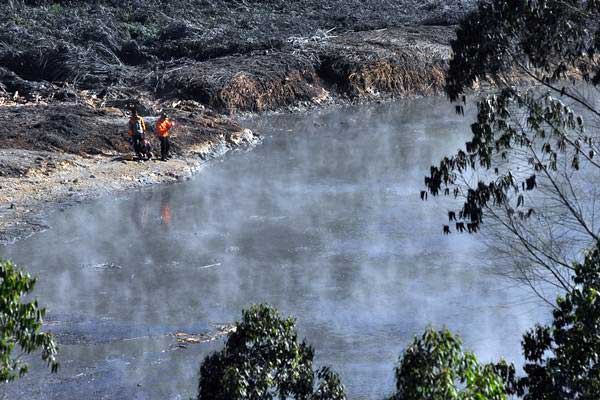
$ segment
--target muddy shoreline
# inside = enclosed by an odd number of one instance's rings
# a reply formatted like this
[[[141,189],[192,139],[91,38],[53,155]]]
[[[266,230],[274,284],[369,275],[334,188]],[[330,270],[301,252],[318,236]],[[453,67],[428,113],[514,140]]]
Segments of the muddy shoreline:
[[[410,10],[408,2],[403,7],[352,0],[364,6],[362,18],[336,16],[331,7],[306,0],[302,5],[273,1],[257,2],[250,11],[246,2],[224,5],[217,2],[189,2],[179,0],[157,14],[133,10],[130,14],[106,1],[100,5],[60,6],[0,6],[7,16],[0,39],[7,45],[0,50],[0,124],[11,128],[0,132],[0,243],[7,243],[47,228],[43,217],[53,210],[100,196],[120,194],[133,189],[185,180],[210,160],[233,149],[250,148],[260,142],[260,132],[251,132],[243,127],[243,118],[271,112],[299,112],[316,107],[379,101],[441,93],[443,88],[454,24],[469,8],[468,2],[458,1],[441,9],[432,6]],[[141,162],[133,161],[125,133],[126,110],[134,104],[151,125],[159,111],[167,111],[178,123],[173,140],[173,160]],[[191,14],[215,13],[212,19],[194,19],[173,4],[192,6]],[[59,23],[74,26],[67,32],[56,29]],[[381,7],[389,7],[388,14],[381,14]],[[232,34],[223,36],[223,29]]]
[[[187,180],[209,162],[232,150],[251,148],[260,142],[260,137],[247,129],[234,136],[235,143],[222,139],[212,141],[187,149],[185,153],[165,162],[156,159],[142,162],[129,159],[129,155],[112,157],[98,156],[83,156],[35,152],[23,150],[0,150],[0,159],[42,158],[53,167],[31,168],[24,176],[10,177],[0,177],[0,244],[7,244],[49,228],[46,222],[46,216],[50,213],[82,202],[107,196],[120,196],[132,190],[140,190],[159,184],[171,184]]]

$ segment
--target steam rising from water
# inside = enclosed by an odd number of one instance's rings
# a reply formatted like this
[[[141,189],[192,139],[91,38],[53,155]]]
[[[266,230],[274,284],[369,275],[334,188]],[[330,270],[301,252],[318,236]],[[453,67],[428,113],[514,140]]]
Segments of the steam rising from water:
[[[50,327],[64,343],[61,353],[63,367],[56,380],[38,365],[29,376],[7,390],[32,399],[75,399],[93,392],[112,398],[188,398],[195,395],[199,362],[206,354],[220,347],[219,343],[191,347],[186,350],[171,350],[169,333],[180,331],[195,332],[210,329],[209,324],[238,320],[242,307],[264,301],[297,318],[301,336],[316,347],[316,361],[340,372],[351,399],[379,399],[393,391],[393,367],[403,347],[430,323],[439,328],[445,325],[462,334],[466,342],[484,361],[504,357],[520,361],[519,335],[547,313],[536,305],[527,289],[512,286],[484,268],[485,248],[469,235],[441,235],[441,226],[451,205],[447,199],[423,202],[418,198],[426,171],[442,156],[464,144],[470,119],[456,116],[446,100],[429,98],[410,102],[346,108],[300,115],[279,115],[250,122],[255,130],[267,136],[263,145],[249,153],[229,155],[225,161],[212,163],[191,182],[82,205],[51,216],[51,230],[1,250],[5,255],[40,276],[36,294],[49,310]]]

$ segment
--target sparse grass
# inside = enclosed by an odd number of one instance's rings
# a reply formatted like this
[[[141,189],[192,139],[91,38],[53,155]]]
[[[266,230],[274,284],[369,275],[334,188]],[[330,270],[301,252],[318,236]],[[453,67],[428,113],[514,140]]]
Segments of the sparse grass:
[[[154,24],[145,24],[134,22],[132,23],[128,23],[125,25],[132,39],[136,40],[145,41],[157,40],[160,34],[160,30],[158,26]]]
[[[49,6],[48,7],[48,12],[52,15],[57,16],[63,14],[65,10],[63,6],[60,4],[53,4]]]
[[[10,16],[10,20],[14,22],[16,26],[24,27],[26,28],[30,26],[30,20],[22,17],[19,13],[15,13]]]

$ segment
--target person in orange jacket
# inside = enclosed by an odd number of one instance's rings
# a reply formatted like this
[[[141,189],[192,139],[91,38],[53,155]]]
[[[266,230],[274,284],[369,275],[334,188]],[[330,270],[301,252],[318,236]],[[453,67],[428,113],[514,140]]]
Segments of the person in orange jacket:
[[[174,125],[173,121],[169,118],[167,114],[163,112],[160,117],[157,121],[155,127],[155,132],[159,139],[161,144],[161,160],[165,162],[167,158],[170,158],[169,154],[170,148],[170,140],[169,142],[170,131]]]

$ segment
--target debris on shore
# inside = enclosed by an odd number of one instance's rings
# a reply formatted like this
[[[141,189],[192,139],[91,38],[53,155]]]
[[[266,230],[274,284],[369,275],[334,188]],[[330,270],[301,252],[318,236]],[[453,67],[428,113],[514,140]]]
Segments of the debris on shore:
[[[193,334],[182,332],[178,332],[173,335],[175,337],[177,344],[174,346],[177,348],[187,348],[187,345],[191,345],[204,343],[209,342],[220,339],[220,338],[228,335],[236,330],[236,326],[233,324],[217,324],[214,331],[207,333]]]

